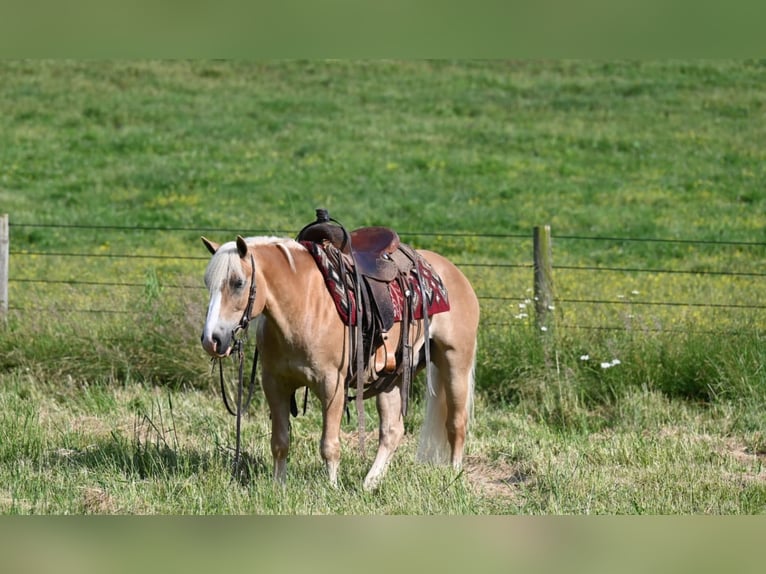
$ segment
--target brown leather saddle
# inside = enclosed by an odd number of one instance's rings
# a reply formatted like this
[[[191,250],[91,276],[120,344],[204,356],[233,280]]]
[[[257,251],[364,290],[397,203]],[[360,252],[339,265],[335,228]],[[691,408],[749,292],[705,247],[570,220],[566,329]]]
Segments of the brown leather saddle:
[[[409,275],[415,265],[415,259],[419,256],[408,246],[402,244],[396,231],[386,227],[377,226],[359,228],[348,234],[344,228],[329,218],[326,210],[317,210],[317,221],[305,227],[298,235],[297,240],[319,243],[329,242],[346,255],[349,265],[355,269],[365,288],[362,294],[363,307],[361,311],[366,325],[370,328],[376,321],[383,332],[389,331],[395,322],[395,315],[388,283]]]

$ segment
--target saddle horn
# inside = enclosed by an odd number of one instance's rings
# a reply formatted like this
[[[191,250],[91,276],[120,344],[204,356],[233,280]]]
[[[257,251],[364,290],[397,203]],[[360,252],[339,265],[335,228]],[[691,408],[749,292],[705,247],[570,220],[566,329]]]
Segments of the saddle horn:
[[[328,210],[321,208],[317,208],[315,221],[303,227],[296,237],[296,241],[310,241],[316,243],[321,243],[324,241],[328,241],[334,245],[341,251],[345,253],[350,253],[350,237],[348,233],[341,223],[329,216]]]

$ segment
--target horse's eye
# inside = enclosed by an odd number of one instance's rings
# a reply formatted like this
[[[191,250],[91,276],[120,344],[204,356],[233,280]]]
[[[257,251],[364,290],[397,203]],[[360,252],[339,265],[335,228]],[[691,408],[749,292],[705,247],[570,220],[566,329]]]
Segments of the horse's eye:
[[[241,289],[243,288],[245,284],[245,280],[240,278],[232,280],[232,287],[237,290]]]

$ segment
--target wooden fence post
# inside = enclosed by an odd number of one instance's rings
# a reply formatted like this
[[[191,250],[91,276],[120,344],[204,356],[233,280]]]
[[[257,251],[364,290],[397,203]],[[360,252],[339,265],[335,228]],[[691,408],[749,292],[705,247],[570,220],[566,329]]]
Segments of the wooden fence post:
[[[552,325],[550,319],[554,303],[552,263],[552,249],[551,230],[549,225],[534,227],[533,245],[534,257],[534,294],[536,317],[536,325],[543,331],[549,330]]]
[[[6,321],[8,309],[8,280],[9,258],[9,219],[7,213],[0,215],[0,324]]]

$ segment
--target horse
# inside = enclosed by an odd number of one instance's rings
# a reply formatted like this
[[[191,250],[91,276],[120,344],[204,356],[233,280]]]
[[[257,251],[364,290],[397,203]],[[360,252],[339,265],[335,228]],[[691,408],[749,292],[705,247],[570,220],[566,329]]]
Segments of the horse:
[[[203,277],[210,296],[201,341],[202,347],[211,357],[219,359],[230,355],[244,313],[254,329],[261,362],[261,384],[271,416],[271,447],[274,481],[284,484],[286,480],[291,406],[296,390],[306,386],[321,404],[322,422],[320,451],[331,485],[337,486],[340,461],[340,429],[347,401],[346,384],[351,362],[347,352],[348,332],[325,285],[324,277],[305,246],[290,237],[239,237],[222,245],[201,237],[211,256]],[[419,358],[418,371],[428,367],[432,389],[426,391],[425,415],[416,457],[417,461],[461,468],[468,426],[473,414],[474,381],[479,315],[478,300],[468,279],[451,261],[433,251],[417,250],[441,278],[448,291],[450,311],[432,315],[427,330],[431,341],[426,341],[420,324],[411,330],[415,357]],[[404,434],[402,398],[396,382],[391,389],[376,395],[376,404],[379,421],[377,454],[362,484],[365,490],[376,490]],[[423,350],[429,344],[430,364],[425,366]]]

